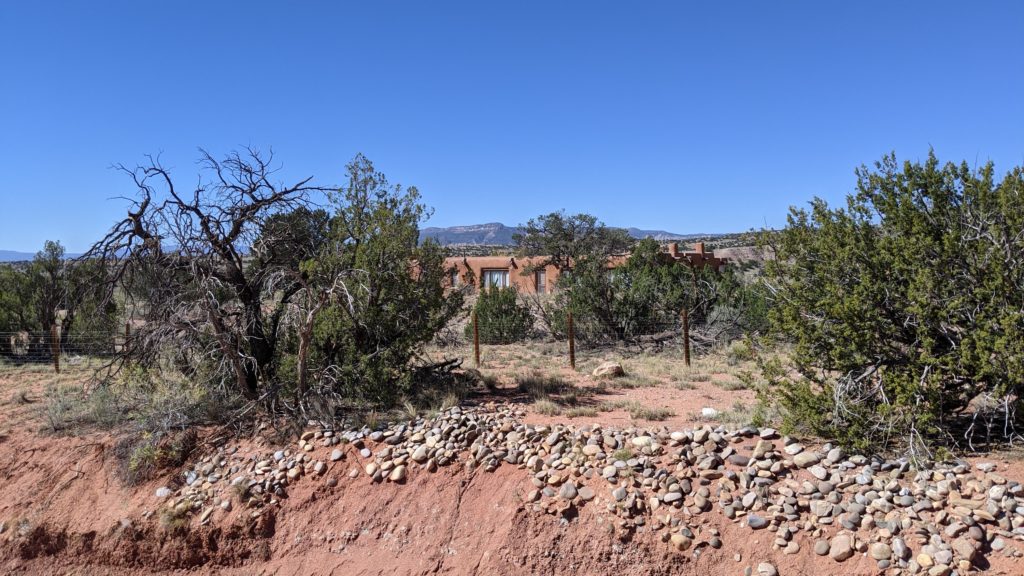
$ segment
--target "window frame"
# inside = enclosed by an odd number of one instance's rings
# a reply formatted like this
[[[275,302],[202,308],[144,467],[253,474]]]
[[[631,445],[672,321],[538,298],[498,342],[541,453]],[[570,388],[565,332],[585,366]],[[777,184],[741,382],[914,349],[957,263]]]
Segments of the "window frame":
[[[508,288],[510,285],[510,274],[508,268],[481,268],[481,286],[486,289],[488,289],[496,286],[500,288]],[[489,283],[489,277],[494,274],[499,274],[502,279],[502,284]]]
[[[534,281],[536,294],[547,294],[547,278],[546,269],[541,268],[534,271]]]

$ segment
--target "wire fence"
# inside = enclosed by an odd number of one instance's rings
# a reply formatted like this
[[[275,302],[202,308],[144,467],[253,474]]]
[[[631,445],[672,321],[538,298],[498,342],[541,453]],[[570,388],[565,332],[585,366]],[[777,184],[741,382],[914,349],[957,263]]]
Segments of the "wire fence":
[[[515,345],[531,348],[543,348],[547,354],[554,347],[562,352],[568,365],[575,368],[577,352],[589,352],[609,348],[629,348],[649,352],[675,350],[680,351],[688,365],[692,347],[706,345],[709,339],[706,332],[691,334],[688,316],[683,312],[677,317],[660,320],[640,319],[604,319],[589,317],[581,320],[569,314],[545,317],[531,316],[523,318],[493,317],[479,316],[474,312],[464,321],[447,328],[437,335],[434,342],[440,346],[456,350],[469,346],[471,357],[465,358],[476,367],[481,367],[481,353],[489,347]]]
[[[459,352],[466,366],[481,367],[481,351],[489,347],[514,345],[544,350],[547,355],[553,350],[575,369],[577,352],[585,353],[610,348],[628,348],[648,352],[667,350],[681,352],[688,365],[691,349],[705,346],[709,340],[706,330],[691,332],[686,314],[656,320],[646,319],[626,319],[574,318],[571,314],[543,316],[532,314],[521,317],[478,317],[474,311],[461,321],[448,326],[435,335],[433,345]],[[0,332],[0,372],[23,365],[51,365],[56,372],[75,367],[99,367],[131,352],[132,333],[130,326],[121,330],[106,332],[99,331],[63,333],[56,327],[48,331]]]
[[[58,327],[47,331],[30,331],[0,332],[0,371],[14,367],[29,365],[52,365],[55,372],[72,367],[99,367],[125,352],[126,335],[121,333],[107,332],[78,332],[62,333]]]

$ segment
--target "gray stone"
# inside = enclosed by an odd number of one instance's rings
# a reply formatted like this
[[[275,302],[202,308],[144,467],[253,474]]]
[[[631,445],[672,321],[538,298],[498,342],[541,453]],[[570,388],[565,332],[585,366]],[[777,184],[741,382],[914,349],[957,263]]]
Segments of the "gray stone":
[[[830,542],[830,547],[829,556],[834,560],[841,562],[846,560],[854,555],[851,538],[843,533],[832,538]]]
[[[891,548],[893,557],[897,560],[904,560],[908,558],[910,554],[910,551],[905,542],[902,538],[898,537],[892,539]]]
[[[778,572],[775,566],[769,563],[760,563],[757,568],[757,572],[759,576],[778,576]]]
[[[332,462],[337,461],[342,459],[344,454],[343,453],[340,449],[335,449],[331,452],[330,459]]]
[[[800,468],[806,468],[812,465],[817,464],[820,460],[820,456],[814,452],[808,451],[797,454],[793,459],[794,465]]]
[[[787,455],[794,456],[798,454],[804,450],[804,445],[797,443],[793,443],[785,446],[783,450]]]
[[[750,514],[747,518],[747,522],[749,527],[753,529],[760,529],[765,527],[769,523],[766,519],[756,514]]]
[[[889,560],[892,556],[892,550],[890,546],[883,542],[872,543],[869,549],[869,553],[872,558],[876,560]]]
[[[816,479],[821,480],[826,480],[829,476],[828,471],[823,467],[819,465],[810,466],[809,471]]]
[[[815,542],[814,549],[815,554],[822,556],[828,555],[830,550],[830,545],[828,541],[824,540],[819,540]]]
[[[566,482],[560,487],[559,495],[562,499],[567,500],[571,500],[575,498],[578,494],[578,490],[573,482]]]

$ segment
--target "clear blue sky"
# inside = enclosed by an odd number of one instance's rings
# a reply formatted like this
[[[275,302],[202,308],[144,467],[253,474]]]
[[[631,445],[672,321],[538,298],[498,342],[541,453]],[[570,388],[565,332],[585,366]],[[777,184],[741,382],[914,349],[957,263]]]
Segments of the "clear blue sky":
[[[601,2],[474,2],[1,2],[0,16],[0,249],[36,251],[47,238],[62,240],[72,252],[84,249],[123,214],[124,202],[108,198],[133,192],[129,182],[109,168],[112,163],[138,164],[146,153],[160,153],[183,185],[196,181],[196,147],[220,154],[240,146],[273,147],[285,177],[313,175],[322,183],[341,183],[344,163],[362,151],[392,180],[417,186],[436,213],[429,224],[441,226],[496,221],[514,225],[540,213],[561,209],[593,213],[611,225],[666,229],[674,232],[733,231],[783,223],[787,207],[818,195],[835,202],[853,188],[853,169],[894,149],[900,158],[922,159],[931,145],[942,159],[995,162],[1000,173],[1024,160],[1024,2]]]

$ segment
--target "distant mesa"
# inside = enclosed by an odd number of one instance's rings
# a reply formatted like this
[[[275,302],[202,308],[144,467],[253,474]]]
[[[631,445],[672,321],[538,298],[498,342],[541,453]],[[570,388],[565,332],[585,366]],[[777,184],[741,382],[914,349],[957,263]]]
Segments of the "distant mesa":
[[[509,246],[514,244],[513,235],[521,230],[517,227],[511,227],[498,222],[472,225],[447,227],[426,227],[419,232],[421,241],[430,238],[435,240],[443,246],[456,245],[488,245],[492,246],[501,245]],[[637,228],[627,228],[628,233],[635,239],[652,238],[659,241],[684,240],[706,237],[708,234],[680,234],[659,230],[644,230]]]

